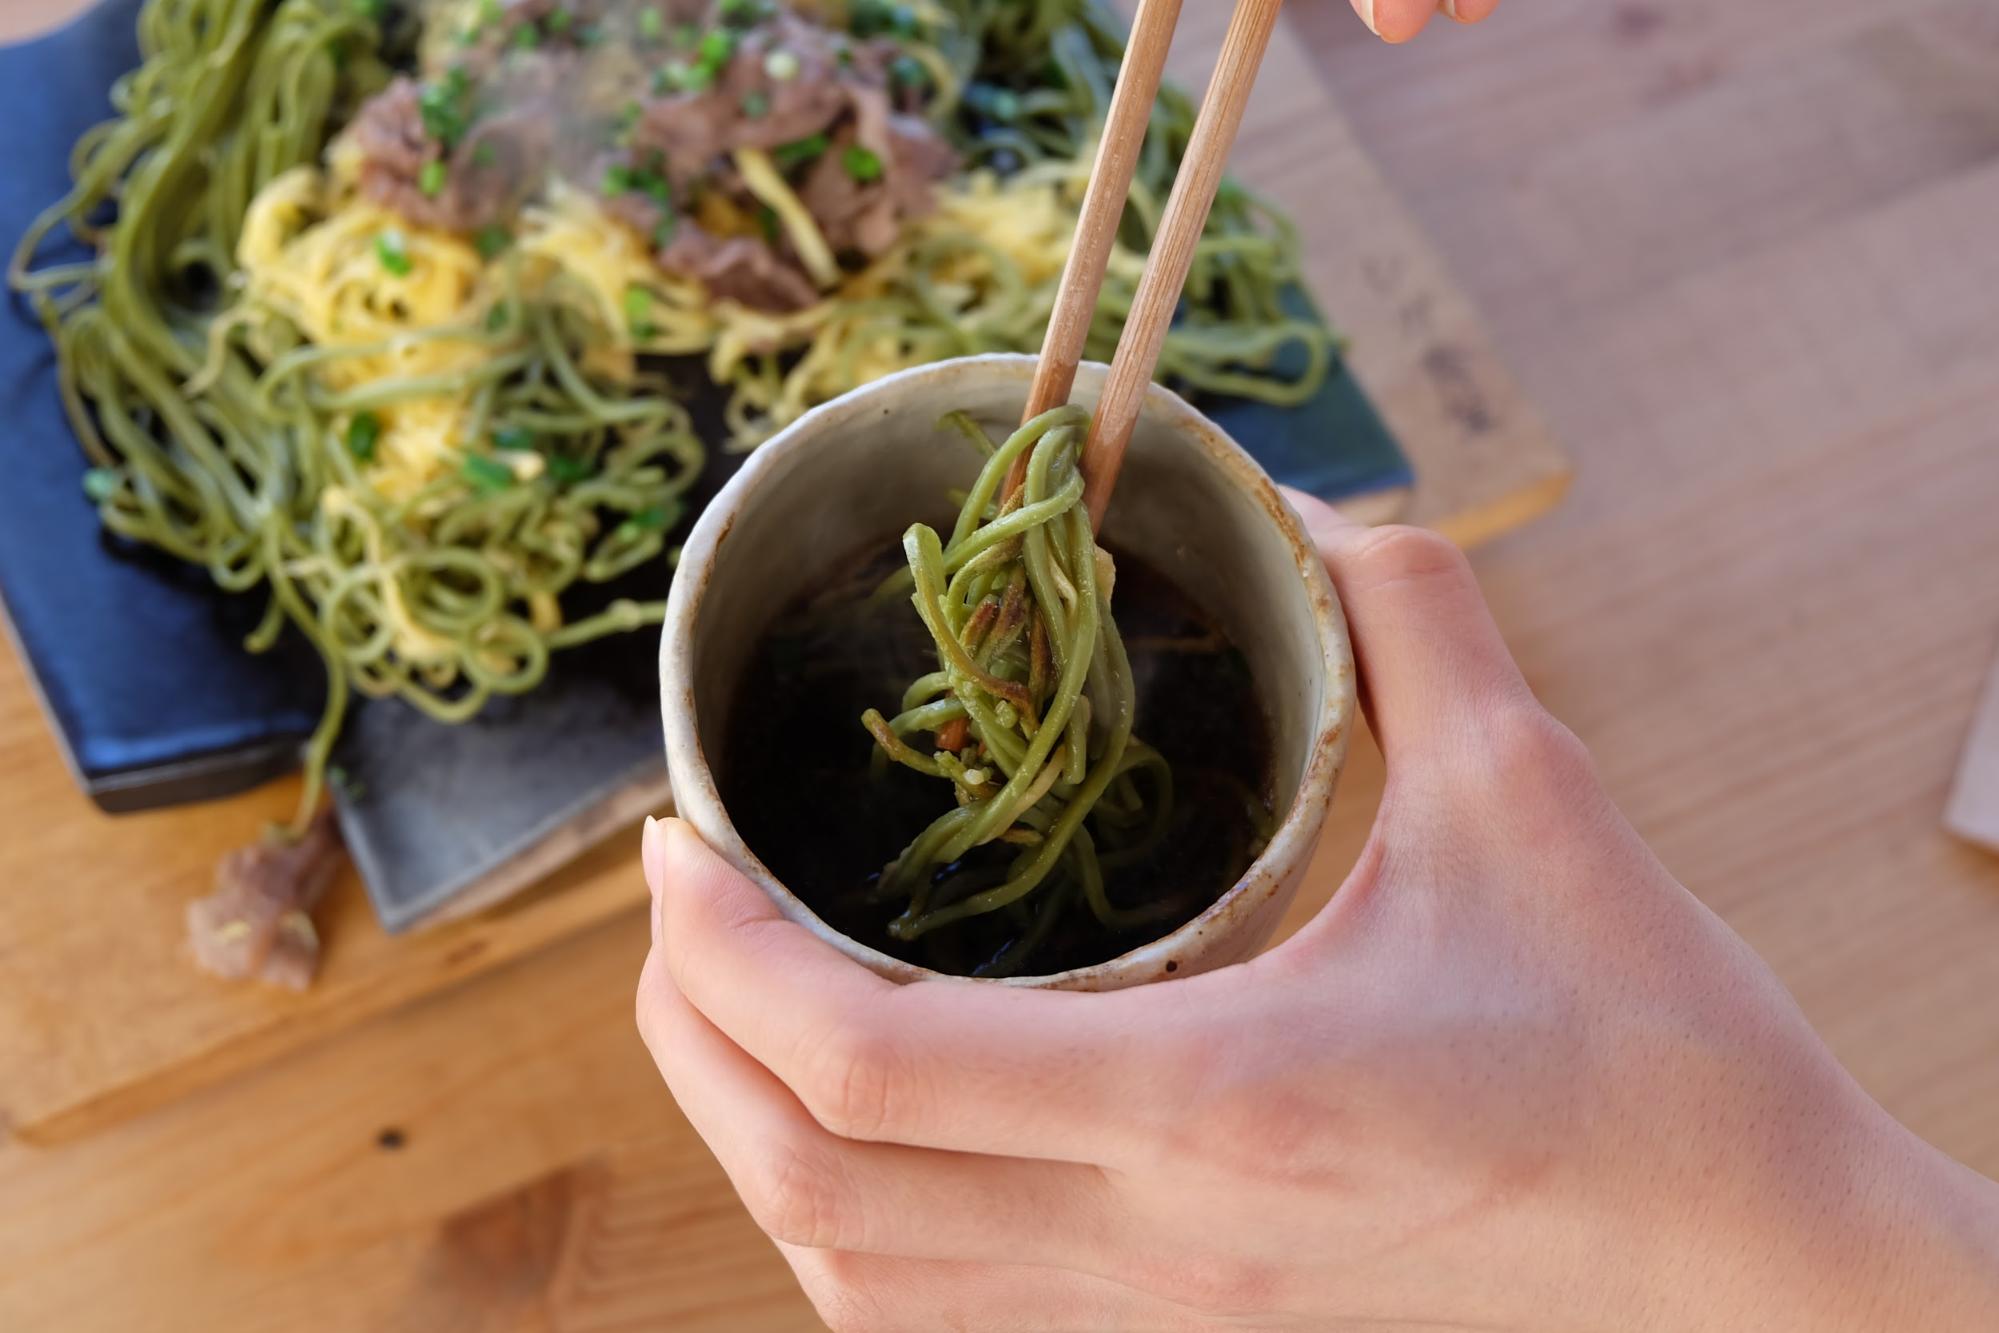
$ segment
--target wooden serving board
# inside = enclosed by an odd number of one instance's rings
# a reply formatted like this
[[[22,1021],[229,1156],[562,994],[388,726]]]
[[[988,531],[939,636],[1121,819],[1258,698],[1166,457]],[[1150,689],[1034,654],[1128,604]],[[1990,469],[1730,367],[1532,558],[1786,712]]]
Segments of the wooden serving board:
[[[390,938],[374,919],[357,880],[343,876],[318,914],[327,949],[319,982],[303,996],[217,983],[196,973],[183,955],[181,914],[206,888],[215,860],[247,830],[289,814],[297,790],[289,779],[222,802],[111,819],[74,789],[14,652],[0,649],[0,1125],[35,1143],[72,1137],[549,946],[643,901],[632,838],[620,837],[566,867],[525,897],[412,936]],[[1560,498],[1569,465],[1501,362],[1480,320],[1359,145],[1287,27],[1274,42],[1238,142],[1233,172],[1290,212],[1302,229],[1309,287],[1353,345],[1348,363],[1410,457],[1418,479],[1412,495],[1375,502],[1366,516],[1388,519],[1397,508],[1469,545],[1530,520]],[[1227,18],[1224,5],[1186,9],[1170,70],[1186,87],[1201,88]],[[51,26],[76,0],[16,0],[0,13],[0,40]]]

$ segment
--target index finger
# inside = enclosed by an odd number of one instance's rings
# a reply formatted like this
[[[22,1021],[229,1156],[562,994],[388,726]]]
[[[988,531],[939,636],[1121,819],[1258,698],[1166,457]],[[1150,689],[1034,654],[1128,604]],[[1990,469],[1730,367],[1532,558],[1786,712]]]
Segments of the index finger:
[[[1128,1154],[1149,1107],[1175,1105],[1150,1085],[1186,1072],[1172,1056],[1191,1017],[1184,1000],[1194,981],[1105,994],[1031,990],[951,978],[898,984],[875,975],[785,917],[759,888],[722,860],[681,820],[669,820],[647,830],[664,956],[681,993],[715,1025],[787,1085],[819,1123],[841,1137],[971,1152],[1111,1165]]]
[[[1469,739],[1485,734],[1495,713],[1513,705],[1532,705],[1532,696],[1488,608],[1468,561],[1454,544],[1433,531],[1400,525],[1365,528],[1308,494],[1284,488],[1324,560],[1352,632],[1353,647],[1372,725],[1391,766],[1414,751],[1460,751]]]

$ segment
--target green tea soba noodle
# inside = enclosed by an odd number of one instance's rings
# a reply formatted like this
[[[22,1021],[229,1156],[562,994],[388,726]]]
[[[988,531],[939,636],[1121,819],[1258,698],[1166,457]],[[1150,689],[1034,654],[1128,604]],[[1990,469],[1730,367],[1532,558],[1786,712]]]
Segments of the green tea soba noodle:
[[[1078,901],[1103,928],[1120,932],[1159,916],[1156,906],[1118,907],[1105,891],[1104,869],[1144,856],[1171,817],[1172,779],[1163,757],[1133,735],[1135,695],[1131,666],[1110,609],[1114,569],[1091,530],[1078,463],[1090,419],[1082,409],[1065,405],[1030,420],[997,446],[962,412],[945,419],[988,455],[946,543],[928,525],[914,524],[902,539],[909,569],[890,584],[907,590],[937,649],[938,669],[913,682],[892,719],[870,709],[862,720],[887,758],[952,784],[957,804],[920,833],[884,872],[876,892],[908,907],[889,924],[890,933],[904,942],[983,913],[1012,912],[1017,932],[1005,952],[979,971],[988,976],[1015,972]],[[969,853],[992,843],[1016,850],[1002,869],[958,865]],[[1001,495],[1007,477],[1023,454],[1028,462],[1019,485]],[[908,738],[936,732],[937,748],[924,754]]]

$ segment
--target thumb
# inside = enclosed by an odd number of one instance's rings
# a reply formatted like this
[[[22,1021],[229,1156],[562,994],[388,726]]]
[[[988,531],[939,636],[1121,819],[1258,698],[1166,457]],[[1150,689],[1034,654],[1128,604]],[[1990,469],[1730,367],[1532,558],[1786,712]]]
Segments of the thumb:
[[[1468,732],[1482,727],[1496,709],[1532,698],[1491,616],[1466,558],[1451,541],[1428,529],[1399,525],[1366,528],[1313,497],[1286,487],[1285,494],[1301,516],[1333,579],[1350,627],[1371,722],[1386,756],[1438,747],[1461,748]]]
[[[652,943],[656,948],[661,941],[662,897],[665,887],[669,853],[666,823],[649,814],[642,825],[642,847],[641,864],[651,897],[651,917]]]

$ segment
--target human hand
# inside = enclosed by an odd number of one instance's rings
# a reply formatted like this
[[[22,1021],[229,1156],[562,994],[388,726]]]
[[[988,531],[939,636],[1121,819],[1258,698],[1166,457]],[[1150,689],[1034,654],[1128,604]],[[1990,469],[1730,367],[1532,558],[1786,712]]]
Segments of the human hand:
[[[1605,795],[1580,744],[1535,702],[1506,651],[1462,556],[1437,536],[1405,528],[1362,529],[1294,494],[1327,560],[1347,613],[1388,777],[1374,831],[1332,904],[1293,939],[1248,964],[1108,995],[1034,991],[952,979],[892,985],[812,938],[677,822],[649,827],[644,860],[655,893],[654,944],[637,995],[640,1027],[673,1092],[829,1323],[838,1330],[1428,1327],[1674,1329],[1972,1328],[1989,1316],[1999,1229],[1993,1189],[1899,1128],[1847,1078],[1761,961],[1661,868]]]
[[[1497,7],[1499,0],[1351,0],[1354,9],[1371,31],[1390,43],[1406,42],[1416,36],[1435,13],[1441,13],[1452,20],[1466,24],[1476,23],[1489,16]]]

